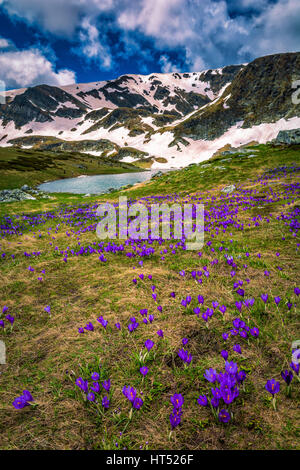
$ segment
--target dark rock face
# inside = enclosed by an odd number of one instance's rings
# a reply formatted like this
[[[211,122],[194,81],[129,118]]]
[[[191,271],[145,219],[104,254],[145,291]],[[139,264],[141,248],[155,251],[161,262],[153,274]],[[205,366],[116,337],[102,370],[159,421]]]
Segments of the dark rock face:
[[[4,125],[13,120],[17,129],[32,121],[41,122],[53,121],[55,116],[66,117],[71,119],[79,117],[86,113],[87,109],[81,102],[60,88],[46,85],[41,85],[26,89],[24,93],[18,95],[10,102],[0,106],[0,116]],[[67,107],[67,102],[77,107]],[[62,107],[58,108],[60,104]]]
[[[300,129],[294,129],[292,130],[280,131],[277,136],[274,140],[273,142],[277,144],[289,144],[287,145],[296,144],[300,144]]]
[[[207,107],[204,111],[200,111],[178,125],[175,129],[175,135],[197,139],[212,140],[220,136],[239,121],[243,122],[242,128],[247,128],[264,123],[270,123],[275,122],[282,118],[289,118],[300,115],[299,105],[293,104],[292,99],[292,83],[295,77],[300,77],[300,53],[289,53],[287,54],[278,54],[259,58],[239,70],[232,82],[226,89],[218,101]]]

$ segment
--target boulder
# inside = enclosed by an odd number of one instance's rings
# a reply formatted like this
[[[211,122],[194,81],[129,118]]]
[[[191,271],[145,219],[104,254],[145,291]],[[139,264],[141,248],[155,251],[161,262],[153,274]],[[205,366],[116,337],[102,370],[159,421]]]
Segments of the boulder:
[[[227,186],[222,189],[222,193],[223,192],[227,194],[230,194],[231,193],[236,189],[235,185],[229,185]]]
[[[0,191],[0,203],[13,202],[25,200],[35,200],[36,198],[20,189],[13,189],[11,190],[4,190]]]
[[[289,144],[287,145],[294,144],[300,144],[300,129],[294,129],[290,130],[280,130],[277,136],[272,142],[276,143],[277,144]]]

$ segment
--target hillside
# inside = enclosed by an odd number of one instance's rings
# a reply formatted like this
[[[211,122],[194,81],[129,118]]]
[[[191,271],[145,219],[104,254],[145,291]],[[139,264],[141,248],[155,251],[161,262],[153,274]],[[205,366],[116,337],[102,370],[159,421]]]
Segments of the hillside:
[[[292,343],[300,337],[299,324],[299,145],[282,146],[254,145],[214,156],[210,161],[169,173],[128,190],[103,196],[85,198],[79,195],[57,194],[45,201],[40,199],[0,205],[0,339],[6,343],[7,365],[0,365],[0,449],[152,449],[194,450],[255,449],[299,449],[298,412],[299,398],[299,366],[293,362]],[[119,195],[127,195],[129,204],[136,200],[148,207],[153,203],[203,203],[205,207],[205,245],[198,251],[185,250],[185,239],[99,240],[95,233],[98,203],[107,201],[117,205]],[[27,406],[17,409],[23,389],[30,391]],[[127,386],[138,398],[131,404]],[[274,380],[276,394],[272,397],[270,380]],[[181,419],[174,421],[174,412]],[[285,382],[292,378],[289,388]]]
[[[265,143],[273,139],[283,130],[300,128],[300,105],[292,103],[292,84],[300,75],[300,53],[284,53],[259,58],[248,64],[236,65],[201,72],[141,75],[124,75],[115,80],[58,87],[43,85],[7,92],[7,103],[0,106],[0,146],[17,145],[26,148],[45,148],[45,141],[48,137],[47,149],[61,150],[70,149],[82,152],[93,153],[95,157],[111,157],[119,161],[139,164],[139,153],[148,160],[148,166],[155,168],[183,167],[191,163],[197,163],[210,157],[219,149],[229,144],[234,147],[254,142]],[[131,148],[132,152],[116,152],[116,148]]]

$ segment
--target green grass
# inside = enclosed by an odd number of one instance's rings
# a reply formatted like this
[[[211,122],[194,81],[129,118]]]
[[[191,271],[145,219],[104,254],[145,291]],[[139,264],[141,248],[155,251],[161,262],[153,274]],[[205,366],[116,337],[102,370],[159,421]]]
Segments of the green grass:
[[[141,171],[141,170],[132,164],[117,162],[113,162],[108,158],[98,157],[78,152],[53,152],[38,150],[26,149],[20,149],[13,147],[2,147],[0,150],[0,171],[1,175],[0,184],[0,189],[8,189],[19,188],[23,185],[35,186],[45,181],[48,181],[78,176],[82,174],[90,175],[105,174],[112,174]]]
[[[84,209],[109,196],[83,198],[79,195],[55,194],[51,200],[26,201],[0,205],[0,221],[4,222],[3,216],[33,216],[44,212],[44,223],[33,227],[25,224],[21,235],[10,235],[1,239],[0,252],[7,255],[0,259],[0,313],[5,304],[16,318],[14,328],[0,331],[0,339],[5,341],[7,349],[7,364],[0,367],[0,449],[114,449],[119,448],[142,449],[299,449],[298,408],[300,396],[299,383],[294,377],[291,397],[287,397],[280,372],[288,367],[291,357],[291,342],[300,337],[299,324],[299,307],[288,310],[285,302],[298,303],[293,288],[299,285],[299,263],[296,245],[299,241],[278,216],[299,204],[299,193],[282,195],[284,184],[297,181],[297,174],[289,173],[280,179],[274,177],[265,186],[255,181],[264,171],[299,161],[299,147],[281,148],[257,146],[259,156],[252,158],[233,156],[222,175],[215,170],[223,156],[210,160],[212,171],[202,174],[201,164],[169,174],[122,193],[132,197],[181,192],[181,201],[190,200],[187,194],[201,193],[207,210],[216,203],[211,199],[225,196],[219,190],[229,182],[256,191],[256,198],[274,193],[280,197],[273,203],[257,203],[246,211],[240,211],[237,218],[245,224],[244,232],[232,225],[226,233],[212,239],[215,253],[205,244],[201,258],[197,252],[178,250],[172,256],[169,241],[153,244],[156,253],[144,259],[144,267],[138,265],[139,258],[128,258],[123,254],[104,253],[108,263],[100,263],[98,254],[70,255],[66,264],[61,252],[99,243],[94,231],[88,230],[78,234],[78,229],[91,225],[83,213],[78,213],[76,220],[84,225],[71,224],[64,214],[79,208]],[[202,375],[210,366],[221,370],[224,362],[219,353],[225,348],[230,350],[230,359],[236,361],[248,374],[240,395],[231,407],[234,417],[230,424],[224,425],[215,421],[209,409],[199,407],[196,400],[200,394],[209,393],[211,386]],[[231,288],[236,279],[244,280],[245,298],[256,297],[252,310],[242,309],[242,318],[252,326],[259,326],[260,338],[238,339],[243,351],[242,357],[232,352],[233,339],[224,344],[222,333],[229,330],[238,313],[234,305],[238,297]],[[111,378],[111,407],[104,412],[86,400],[74,381],[79,376],[90,380],[90,373],[98,371],[102,380]],[[204,296],[206,309],[215,300],[228,307],[224,318],[217,311],[207,325],[192,312],[199,294]],[[169,397],[175,393],[182,393],[184,398],[182,422],[169,440],[169,415],[172,409]],[[145,404],[129,418],[130,405],[121,392],[124,385],[134,385]],[[17,411],[10,404],[25,389],[30,389],[37,406]],[[281,380],[281,387],[275,412],[264,388],[267,379]],[[154,348],[144,360],[150,371],[144,379],[139,372],[144,342],[149,337],[155,342]],[[184,337],[190,339],[187,348],[193,356],[192,364],[186,368],[176,354]],[[179,270],[202,270],[207,265],[211,274],[199,285],[190,275],[180,277]],[[219,246],[224,246],[239,264],[234,280],[230,276],[231,267],[226,264]],[[143,325],[139,311],[143,307],[156,316],[152,324]],[[138,319],[140,326],[132,335],[127,330],[128,319],[133,316]],[[91,320],[96,330],[80,335],[76,329]],[[189,308],[185,309],[179,302],[188,295],[193,296]],[[96,320],[101,314],[109,323],[105,331]],[[259,226],[247,226],[248,220],[260,215]],[[268,293],[269,299],[266,307],[260,299],[261,293]],[[153,301],[151,287],[154,283],[158,297],[158,303]],[[277,309],[273,299],[277,294],[283,299]],[[24,257],[24,252],[31,253],[41,251],[39,256]],[[156,333],[158,329],[164,330],[164,339],[159,339]],[[44,312],[45,305],[51,305],[51,317]],[[120,332],[114,326],[116,320],[123,324]],[[56,218],[46,218],[46,213],[54,211]],[[119,195],[117,191],[110,196],[112,202]],[[159,252],[168,249],[163,261]],[[177,299],[171,299],[169,293],[174,290]],[[157,305],[163,305],[163,313],[157,312]],[[132,283],[134,277],[139,279],[137,286]],[[264,275],[265,269],[271,272],[268,278]],[[144,281],[137,277],[144,272]],[[27,271],[30,264],[35,272]],[[270,212],[274,215],[266,222]],[[217,258],[218,264],[210,265]]]

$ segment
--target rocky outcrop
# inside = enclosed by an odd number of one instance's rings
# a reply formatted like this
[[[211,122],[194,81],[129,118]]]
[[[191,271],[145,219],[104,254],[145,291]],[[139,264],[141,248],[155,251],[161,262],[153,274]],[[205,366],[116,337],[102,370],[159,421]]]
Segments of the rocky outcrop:
[[[287,145],[296,144],[300,144],[300,129],[292,129],[294,130],[290,130],[280,131],[277,136],[276,139],[274,139],[273,143],[278,144],[289,144]]]
[[[9,189],[1,190],[0,193],[0,203],[4,203],[21,201],[28,200],[36,200],[36,196],[43,198],[48,198],[49,196],[40,191],[29,188],[29,186],[28,185],[24,185],[21,189]]]
[[[238,71],[231,83],[225,90],[219,99],[204,109],[195,113],[188,119],[175,126],[175,136],[189,137],[195,140],[203,139],[208,140],[213,140],[221,136],[231,127],[240,123],[242,128],[247,128],[264,123],[273,123],[283,118],[287,119],[300,115],[299,105],[293,103],[292,98],[293,91],[292,84],[294,77],[300,77],[300,53],[288,53],[267,56],[256,59]]]

